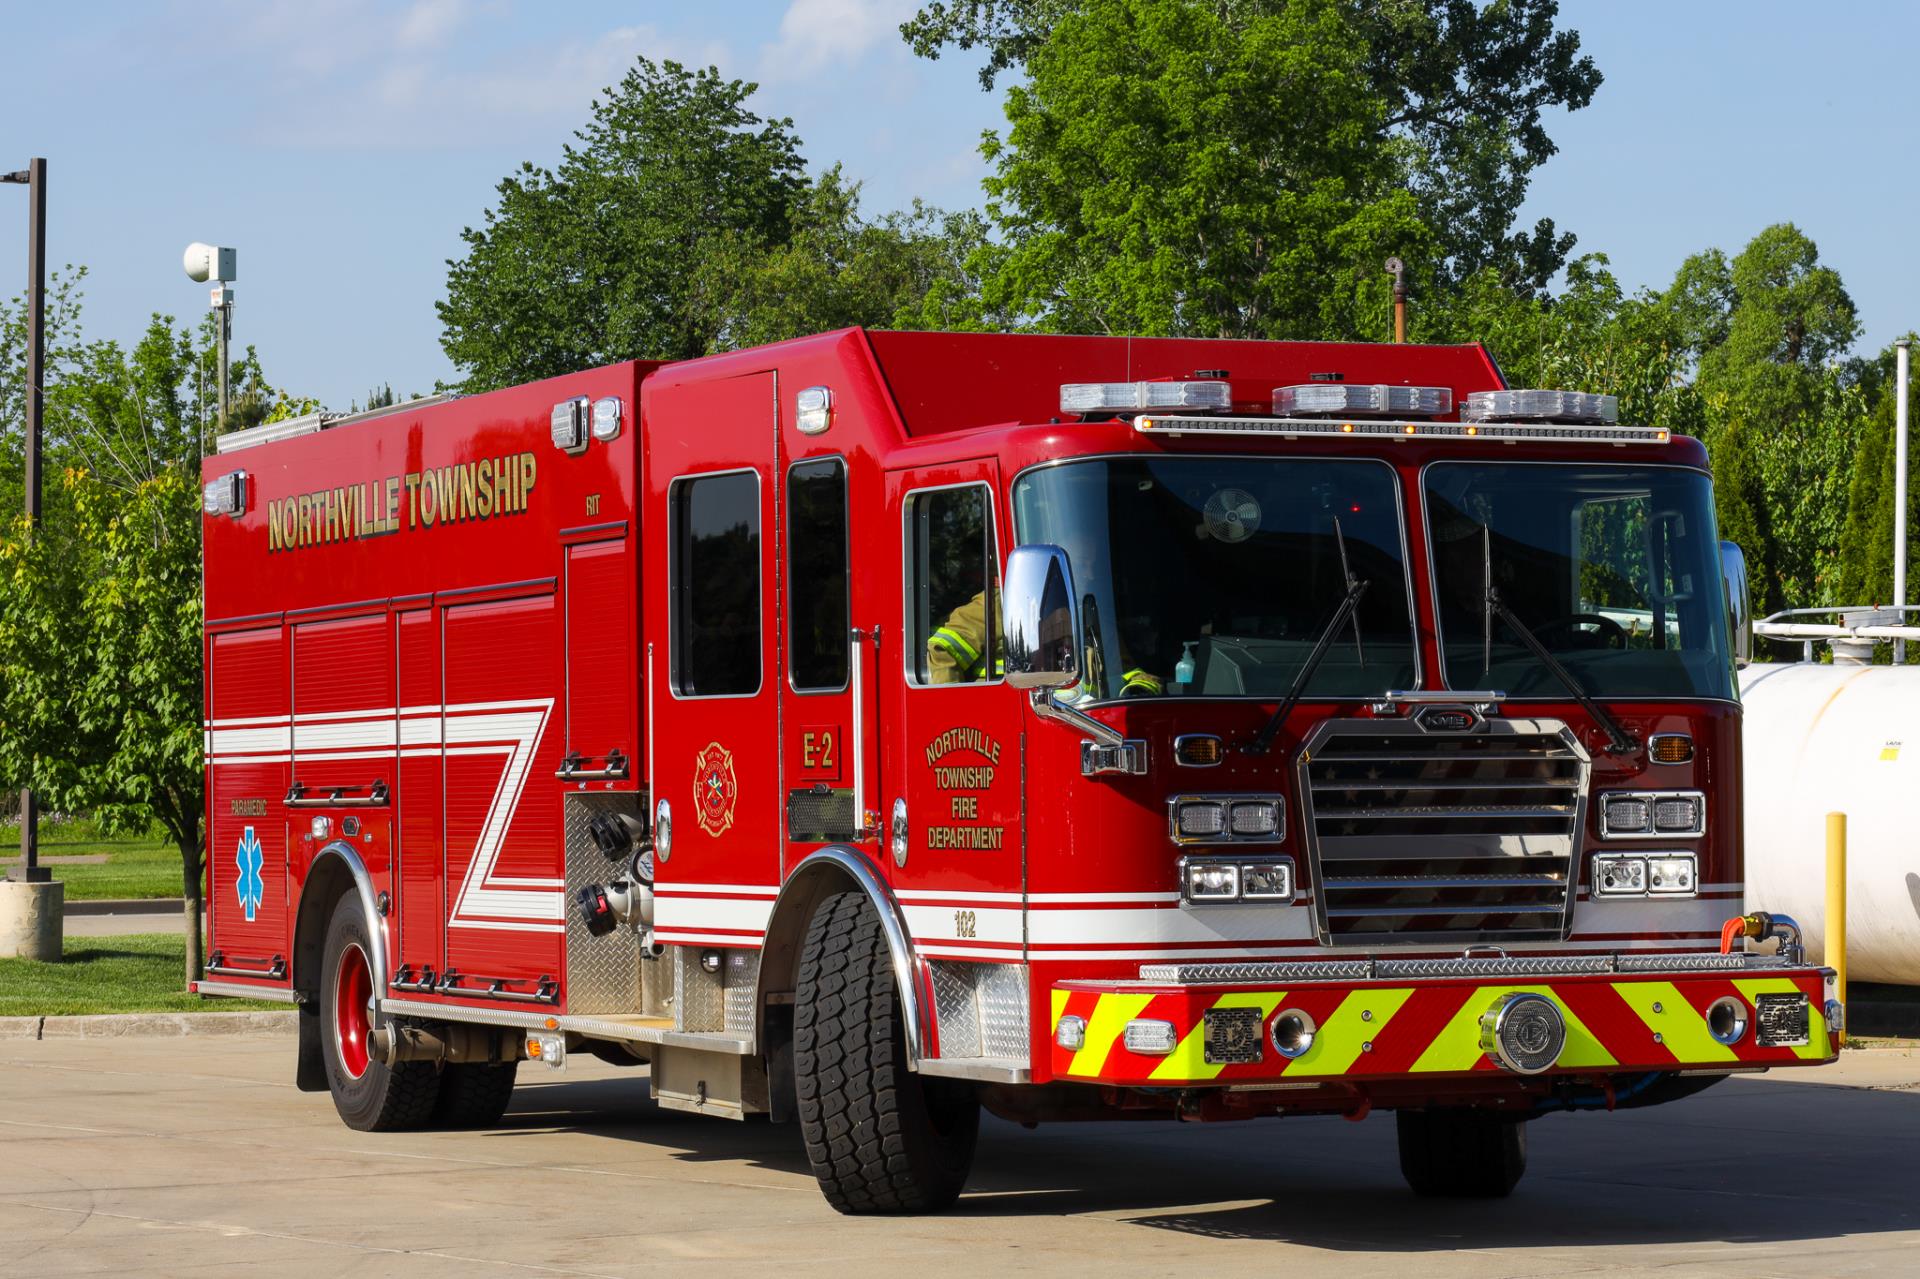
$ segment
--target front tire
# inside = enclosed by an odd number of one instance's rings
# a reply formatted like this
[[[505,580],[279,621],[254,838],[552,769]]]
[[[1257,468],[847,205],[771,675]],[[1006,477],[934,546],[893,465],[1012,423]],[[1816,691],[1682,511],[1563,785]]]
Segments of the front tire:
[[[351,1128],[362,1131],[388,1131],[420,1127],[431,1119],[439,1090],[439,1078],[431,1063],[411,1062],[391,1069],[369,1055],[368,1038],[379,1021],[370,959],[374,946],[358,899],[349,893],[337,903],[328,926],[323,951],[320,1013],[322,1032],[322,1054],[329,1090],[340,1118]]]
[[[1525,1173],[1527,1158],[1526,1126],[1523,1122],[1492,1112],[1468,1109],[1439,1109],[1435,1110],[1401,1110],[1396,1113],[1400,1166],[1404,1177],[1415,1193],[1424,1197],[1499,1198],[1507,1196]]]
[[[810,1165],[829,1203],[843,1214],[924,1213],[945,1209],[957,1198],[969,1174],[977,1138],[980,1108],[971,1088],[956,1081],[927,1079],[907,1069],[900,998],[879,917],[864,893],[850,891],[825,899],[812,919],[801,955],[795,1000],[794,1065],[798,1113]]]
[[[518,1062],[495,1063],[449,1063],[441,1069],[438,1092],[431,1123],[437,1128],[488,1128],[498,1123],[510,1102],[517,1075]]]

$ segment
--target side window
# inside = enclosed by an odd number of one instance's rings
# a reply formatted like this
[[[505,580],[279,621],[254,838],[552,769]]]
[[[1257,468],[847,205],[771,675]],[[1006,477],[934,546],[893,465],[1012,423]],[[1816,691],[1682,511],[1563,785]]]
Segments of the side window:
[[[787,596],[790,602],[790,668],[792,687],[799,692],[837,691],[847,686],[849,674],[849,541],[845,461],[836,457],[794,464],[787,476],[788,568]]]
[[[914,684],[951,685],[995,680],[1001,675],[1005,660],[1000,645],[998,574],[989,490],[981,484],[911,494],[906,507],[912,634],[907,650]]]
[[[750,471],[676,480],[669,494],[671,551],[671,666],[674,691],[681,696],[752,695],[760,688],[761,651],[760,510],[757,476]]]

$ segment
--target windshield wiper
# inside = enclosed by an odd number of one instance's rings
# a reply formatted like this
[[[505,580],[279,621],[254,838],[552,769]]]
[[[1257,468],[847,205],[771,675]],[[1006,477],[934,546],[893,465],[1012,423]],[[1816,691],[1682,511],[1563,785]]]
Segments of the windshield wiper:
[[[1371,582],[1349,575],[1347,589],[1341,601],[1320,631],[1316,642],[1297,675],[1285,697],[1261,731],[1245,749],[1245,753],[1257,756],[1266,754],[1277,732],[1304,692],[1308,682],[1327,652],[1335,635],[1355,611]]]
[[[1566,688],[1587,713],[1603,728],[1609,739],[1609,753],[1620,755],[1631,754],[1639,748],[1639,742],[1608,712],[1593,699],[1570,671],[1565,668],[1503,601],[1489,579],[1485,592],[1487,642],[1490,647],[1493,616],[1498,616]]]

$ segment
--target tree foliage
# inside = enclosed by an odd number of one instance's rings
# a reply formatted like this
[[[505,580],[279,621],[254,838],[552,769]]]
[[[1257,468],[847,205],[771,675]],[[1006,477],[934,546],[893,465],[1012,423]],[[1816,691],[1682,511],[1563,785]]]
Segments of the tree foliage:
[[[1513,229],[1532,173],[1557,150],[1543,125],[1543,111],[1588,105],[1603,78],[1591,58],[1580,55],[1578,33],[1558,29],[1558,0],[1395,0],[1338,0],[1325,15],[1340,28],[1346,55],[1325,67],[1329,76],[1360,76],[1377,109],[1367,122],[1368,142],[1392,161],[1394,182],[1413,194],[1418,219],[1434,234],[1433,273],[1452,283],[1491,267],[1509,287],[1537,293],[1557,271],[1575,242],[1545,218],[1529,231]],[[1003,73],[1024,68],[1031,78],[1073,20],[1097,15],[1099,0],[933,0],[901,27],[914,52],[936,59],[946,47],[983,51],[982,86],[991,88]],[[1312,21],[1304,0],[1175,0],[1152,7],[1166,12],[1173,27],[1194,30],[1208,24],[1253,43],[1274,21]],[[1250,81],[1244,103],[1253,111],[1270,109],[1269,98],[1296,92],[1322,69],[1296,61],[1288,78]],[[1215,67],[1195,57],[1178,64],[1180,71],[1205,76]],[[1116,74],[1140,70],[1116,63]]]
[[[487,389],[630,358],[689,358],[712,350],[726,323],[713,295],[712,257],[784,245],[806,187],[798,141],[787,119],[764,120],[744,105],[755,85],[642,57],[620,82],[594,101],[590,118],[553,171],[527,164],[498,185],[498,207],[486,211],[482,227],[465,229],[466,256],[449,262],[447,299],[439,305],[444,349],[465,374],[464,389]]]

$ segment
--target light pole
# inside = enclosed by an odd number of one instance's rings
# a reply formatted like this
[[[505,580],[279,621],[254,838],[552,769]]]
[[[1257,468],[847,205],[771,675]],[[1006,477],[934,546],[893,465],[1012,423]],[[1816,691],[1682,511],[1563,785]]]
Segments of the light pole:
[[[195,242],[187,247],[183,256],[183,265],[189,278],[199,282],[211,282],[210,307],[219,312],[218,358],[219,366],[219,427],[223,432],[227,426],[229,399],[229,363],[228,354],[234,293],[230,283],[237,278],[237,253],[236,249]]]
[[[44,158],[32,158],[26,170],[0,174],[0,181],[29,186],[29,218],[28,315],[24,466],[25,513],[33,527],[39,523],[42,511],[41,484],[44,366],[46,181],[47,162]],[[31,787],[23,787],[20,796],[22,883],[48,882],[51,872],[39,865],[37,851],[37,802]]]

